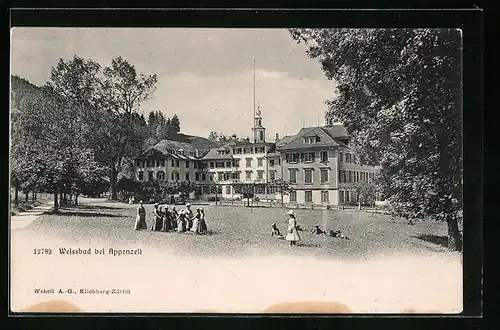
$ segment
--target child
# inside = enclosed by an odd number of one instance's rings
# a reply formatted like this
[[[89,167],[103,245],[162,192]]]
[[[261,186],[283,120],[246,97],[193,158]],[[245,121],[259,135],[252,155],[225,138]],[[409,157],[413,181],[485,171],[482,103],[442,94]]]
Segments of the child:
[[[271,235],[277,239],[284,239],[283,235],[280,232],[275,223],[273,223],[272,226],[272,233]]]
[[[288,213],[289,217],[288,222],[288,226],[287,231],[286,240],[290,242],[290,246],[296,246],[298,241],[300,240],[300,235],[299,235],[297,227],[298,227],[295,213],[291,210]]]
[[[335,233],[333,230],[330,230],[329,236],[337,238],[351,240],[346,236],[339,230],[338,229]]]
[[[311,234],[321,235],[322,234],[326,234],[326,232],[320,229],[319,226],[320,225],[315,225],[311,232]]]

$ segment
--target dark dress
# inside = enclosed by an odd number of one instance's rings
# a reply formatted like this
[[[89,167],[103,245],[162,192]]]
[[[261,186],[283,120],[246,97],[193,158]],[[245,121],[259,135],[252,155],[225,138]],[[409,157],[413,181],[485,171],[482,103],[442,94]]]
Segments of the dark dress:
[[[170,212],[167,210],[165,210],[163,214],[162,221],[163,219],[163,224],[162,231],[167,232],[171,230],[172,229],[171,226]]]
[[[146,212],[144,206],[143,207],[142,205],[137,208],[137,214],[136,221],[134,229],[136,230],[147,229],[147,226],[145,218],[146,216]]]
[[[205,214],[203,213],[202,212],[199,221],[199,227],[200,233],[203,233],[207,231],[207,226],[205,220]]]
[[[172,210],[170,213],[171,221],[171,227],[174,231],[177,227],[177,223],[178,213],[176,210]]]
[[[153,224],[151,230],[154,231],[161,231],[162,227],[162,216],[160,211],[156,208],[155,208],[153,212],[154,219],[153,220]]]

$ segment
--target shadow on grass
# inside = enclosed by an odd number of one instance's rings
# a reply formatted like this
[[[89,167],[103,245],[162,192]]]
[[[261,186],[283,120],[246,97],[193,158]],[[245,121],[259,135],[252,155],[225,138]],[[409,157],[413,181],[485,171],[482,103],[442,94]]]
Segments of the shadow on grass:
[[[321,244],[317,243],[303,243],[299,242],[298,241],[297,246],[301,247],[312,248],[316,248],[321,247]]]
[[[127,208],[117,207],[106,206],[96,205],[79,205],[75,206],[69,206],[63,207],[63,209],[67,209],[76,210],[80,209],[87,210],[97,210],[101,209],[106,210],[124,210]]]
[[[45,214],[60,216],[66,216],[87,217],[93,217],[112,218],[120,217],[122,216],[118,215],[103,213],[97,213],[83,212],[65,211],[64,211],[56,213],[52,212],[48,212]]]
[[[447,248],[448,246],[448,237],[444,236],[430,235],[424,234],[420,234],[422,235],[414,236],[410,236],[414,238],[415,238],[431,243],[442,246],[442,247]]]

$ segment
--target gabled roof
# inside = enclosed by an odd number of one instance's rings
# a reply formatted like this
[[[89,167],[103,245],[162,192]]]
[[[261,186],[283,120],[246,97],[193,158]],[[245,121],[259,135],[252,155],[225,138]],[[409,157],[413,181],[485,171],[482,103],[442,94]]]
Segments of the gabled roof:
[[[295,137],[295,135],[291,136],[286,136],[282,138],[277,141],[276,142],[276,148],[279,148],[283,146],[292,141]]]
[[[231,153],[230,154],[220,155],[218,153],[219,150],[225,150],[225,148],[213,148],[205,155],[204,155],[202,159],[205,160],[228,160],[233,159],[233,157]]]
[[[182,149],[183,150],[187,152],[195,152],[195,150],[190,143],[176,141],[170,140],[163,140],[158,143],[151,148],[153,148],[160,151],[165,154],[169,154],[169,150],[173,150],[177,151]]]
[[[344,125],[333,125],[329,126],[322,126],[321,128],[327,132],[328,134],[334,138],[345,137],[343,138],[348,138],[349,136],[346,129]]]
[[[284,145],[277,148],[282,149],[309,149],[315,147],[324,147],[339,146],[339,143],[327,132],[321,127],[309,127],[307,128],[302,128],[294,138]],[[318,137],[319,141],[312,144],[305,144],[303,140],[304,137],[310,137],[308,136]]]

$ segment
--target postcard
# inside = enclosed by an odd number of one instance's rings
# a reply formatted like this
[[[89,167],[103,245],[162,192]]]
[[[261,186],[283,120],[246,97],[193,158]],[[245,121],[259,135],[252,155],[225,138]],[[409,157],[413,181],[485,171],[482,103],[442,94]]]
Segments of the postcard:
[[[250,29],[217,28],[68,28],[16,27],[11,30],[10,175],[10,302],[12,312],[151,313],[420,313],[457,314],[463,311],[462,219],[462,34],[460,29]]]

